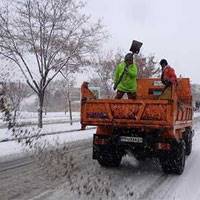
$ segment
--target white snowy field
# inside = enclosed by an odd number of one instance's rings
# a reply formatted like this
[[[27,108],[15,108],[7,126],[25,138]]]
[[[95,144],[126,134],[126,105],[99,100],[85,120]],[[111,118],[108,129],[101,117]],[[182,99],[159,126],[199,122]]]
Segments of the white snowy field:
[[[43,125],[43,129],[38,129],[36,125],[32,126],[26,126],[19,129],[24,130],[28,130],[32,131],[32,135],[37,133],[37,131],[40,131],[40,134],[44,134],[54,132],[66,131],[76,129],[80,129],[80,122],[73,122],[73,124],[71,125],[68,123],[66,123],[62,122],[64,123],[55,124],[51,124]],[[5,128],[4,129],[0,129],[0,141],[4,140],[11,139],[13,138],[12,133],[13,132]]]
[[[54,145],[57,143],[62,144],[66,142],[71,142],[79,140],[87,139],[92,138],[93,135],[95,131],[93,128],[92,130],[88,130],[80,132],[79,131],[70,133],[65,133],[57,135],[50,135],[42,137],[41,136],[40,142],[47,142],[52,145]],[[28,148],[27,148],[15,141],[12,141],[8,142],[0,143],[0,158],[6,156],[7,158],[11,157],[11,158],[15,156],[19,156],[19,154],[27,153]]]
[[[66,142],[70,142],[78,140],[87,139],[92,137],[95,131],[95,129],[91,129],[93,130],[89,130],[81,131],[82,132],[77,131],[69,133],[69,132],[56,135],[50,135],[44,136],[40,138],[39,139],[40,142],[47,142],[50,144],[55,145],[57,142],[61,144]],[[11,156],[15,154],[25,153],[28,149],[23,146],[16,141],[10,141],[8,142],[4,142],[0,143],[0,157],[5,156]],[[46,134],[54,132],[65,131],[67,131],[77,129],[77,130],[81,128],[81,126],[79,122],[75,122],[77,123],[73,123],[73,125],[67,124],[62,124],[44,125],[43,129],[41,130],[40,134]],[[0,141],[4,139],[11,139],[13,138],[10,132],[6,129],[0,129]]]
[[[88,137],[92,137],[94,130],[89,130],[84,132],[81,132],[65,133],[57,135],[46,136],[41,138],[40,141],[46,140],[48,143],[53,144],[56,142],[62,143],[76,140],[87,139]],[[9,141],[11,142],[6,142],[0,143],[0,157],[10,157],[19,156],[19,154],[26,152],[27,149],[16,141]],[[53,132],[66,131],[76,129],[80,129],[81,126],[79,122],[74,122],[72,126],[68,123],[64,123],[64,122],[61,124],[52,124],[44,125],[42,130],[41,130],[40,134],[44,134]],[[56,119],[57,121],[61,120],[60,121],[64,119],[69,120],[69,113],[60,112],[50,112],[46,114],[48,115],[44,115],[44,121],[52,122]],[[20,122],[33,122],[37,121],[37,113],[31,112],[22,112],[20,115]],[[0,129],[0,141],[13,138],[11,131],[5,128],[1,128],[3,129]],[[73,112],[72,115],[73,115],[73,119],[77,119],[76,120],[80,118],[80,112]],[[37,126],[32,126],[28,127],[21,128],[24,129],[31,130],[34,128],[35,130],[33,134],[37,132]],[[2,120],[1,122],[0,120],[0,124],[3,124]]]
[[[200,175],[199,171],[200,167],[200,113],[195,113],[195,121],[194,126],[195,134],[193,138],[193,149],[191,155],[186,160],[185,170],[181,176],[164,174],[160,168],[155,166],[154,162],[148,160],[140,163],[136,162],[134,158],[130,157],[125,157],[121,167],[118,169],[105,169],[99,166],[99,164],[91,158],[91,149],[87,149],[82,152],[75,153],[82,169],[78,171],[78,179],[76,180],[77,184],[82,186],[87,183],[89,187],[93,182],[88,183],[88,179],[96,181],[99,176],[101,177],[103,182],[98,183],[100,188],[107,184],[110,189],[115,192],[116,196],[112,198],[103,198],[101,199],[130,200],[134,199],[139,200],[200,200]],[[66,185],[61,185],[49,191],[44,191],[44,193],[31,199],[32,200],[64,200],[89,199],[84,196],[80,199],[76,192],[72,192]],[[60,143],[68,142],[91,138],[96,130],[87,130],[83,132],[76,132],[42,137],[41,141],[47,141],[51,144],[55,144],[57,140]],[[16,142],[6,142],[4,143],[0,143],[0,160],[6,158],[11,158],[16,153],[21,156],[25,149]],[[50,125],[46,125],[43,131],[50,131],[67,130],[80,128],[80,123],[75,123],[72,127],[68,124]],[[96,197],[103,195],[99,193]],[[99,198],[92,198],[95,199]]]
[[[49,118],[60,118],[65,117],[69,118],[69,112],[66,113],[66,114],[63,112],[47,112],[46,116],[44,113],[43,116],[44,119]],[[22,111],[24,112],[20,112],[20,118],[23,119],[37,119],[38,115],[38,113],[36,112],[30,112]],[[80,116],[80,112],[73,112],[72,115],[76,117],[79,116]],[[1,113],[0,115],[1,117]]]
[[[69,114],[67,111],[66,115],[64,112],[47,112],[46,116],[44,113],[43,117],[44,119],[47,118],[57,118],[68,117],[69,119]],[[21,116],[22,120],[24,118],[31,118],[33,119],[38,117],[38,113],[36,112],[21,112]],[[76,117],[79,116],[80,116],[80,112],[73,112],[72,115]]]
[[[87,130],[83,132],[78,132],[80,131],[69,133],[64,133],[56,135],[52,135],[43,137],[39,140],[45,140],[51,144],[55,144],[55,142],[63,143],[68,142],[84,139],[92,138],[93,134],[95,133],[95,129],[91,129],[93,130]],[[22,145],[15,141],[10,141],[12,142],[6,142],[0,143],[0,157],[7,156],[11,156],[11,155],[23,153],[25,149]],[[45,125],[40,133],[42,134],[59,131],[66,131],[76,129],[80,129],[80,127],[81,127],[79,122],[76,122],[71,125],[66,123],[60,124],[53,124]],[[0,129],[0,141],[4,139],[11,139],[12,137],[11,132],[6,129]],[[62,114],[59,115],[58,113],[51,113],[53,114],[48,115],[53,117],[53,115],[57,117],[60,116],[61,118]],[[194,113],[194,117],[196,118],[200,116],[200,113]],[[34,114],[28,115],[33,117],[35,115]],[[81,113],[76,113],[77,116],[81,115],[79,114]],[[30,129],[33,127],[35,126],[31,126]],[[200,147],[200,143],[199,141],[199,145]]]
[[[48,122],[62,120],[62,121],[65,120],[65,121],[70,120],[70,116],[68,111],[66,114],[63,112],[47,112],[47,115],[43,114],[43,120],[44,122]],[[38,120],[38,113],[36,112],[22,112],[19,114],[18,121],[20,123],[33,122],[37,122]],[[80,112],[73,112],[72,115],[73,120],[81,118],[80,117]],[[0,113],[0,125],[2,125],[6,123],[2,121],[2,117]]]
[[[200,112],[195,112],[194,115],[195,119],[197,117],[200,117]]]

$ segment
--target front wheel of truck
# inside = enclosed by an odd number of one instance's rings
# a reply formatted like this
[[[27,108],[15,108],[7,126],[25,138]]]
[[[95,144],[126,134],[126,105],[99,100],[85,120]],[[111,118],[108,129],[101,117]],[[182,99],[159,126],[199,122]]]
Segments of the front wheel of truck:
[[[171,155],[167,155],[165,158],[165,156],[160,158],[160,161],[163,171],[168,174],[170,173],[174,173],[180,175],[183,173],[185,165],[185,143],[186,142],[182,141],[180,143],[176,145],[171,153]]]
[[[104,167],[118,167],[120,165],[122,158],[122,156],[120,155],[114,154],[114,153],[112,154],[100,155],[98,159],[97,159],[100,165]]]

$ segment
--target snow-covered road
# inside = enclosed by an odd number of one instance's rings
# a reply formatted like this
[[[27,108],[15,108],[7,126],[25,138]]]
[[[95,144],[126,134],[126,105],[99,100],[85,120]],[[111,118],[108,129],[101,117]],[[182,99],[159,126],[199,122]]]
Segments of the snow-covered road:
[[[36,165],[30,166],[26,168],[19,169],[9,174],[0,175],[0,189],[3,184],[4,186],[0,191],[0,198],[2,193],[4,194],[5,200],[10,198],[23,200],[55,200],[98,199],[102,199],[125,200],[123,199],[146,200],[196,200],[200,200],[200,171],[200,117],[196,116],[194,125],[195,133],[193,140],[193,150],[191,155],[187,159],[184,173],[180,176],[174,175],[167,175],[163,173],[157,159],[149,159],[140,163],[133,158],[128,156],[124,158],[120,167],[116,169],[110,168],[106,169],[100,166],[96,161],[92,160],[92,155],[91,140],[94,130],[91,130],[86,134],[88,139],[83,141],[83,143],[79,141],[80,144],[85,144],[83,149],[77,150],[72,153],[73,163],[76,167],[73,171],[70,172],[70,175],[59,178],[59,181],[48,181],[52,177],[45,178],[45,170],[44,172],[38,169]],[[61,138],[66,141],[73,141],[77,139],[85,139],[80,137],[78,133],[77,134],[73,134],[66,136],[63,135]],[[37,173],[39,174],[38,178],[34,177]]]
[[[194,124],[195,134],[193,141],[193,150],[191,155],[187,159],[184,173],[180,176],[174,175],[167,175],[163,173],[157,160],[149,160],[138,163],[133,157],[125,157],[119,169],[106,169],[99,166],[97,162],[92,160],[91,155],[91,150],[84,160],[78,163],[81,169],[75,179],[75,182],[70,186],[68,182],[60,187],[50,191],[49,192],[34,198],[34,200],[53,200],[60,199],[58,200],[77,199],[109,199],[122,200],[126,199],[149,200],[200,200],[200,171],[199,173],[200,165],[200,118],[198,118]],[[109,191],[105,192],[103,188],[107,187]],[[70,187],[75,188],[79,188],[71,191]],[[83,188],[86,183],[87,187]]]

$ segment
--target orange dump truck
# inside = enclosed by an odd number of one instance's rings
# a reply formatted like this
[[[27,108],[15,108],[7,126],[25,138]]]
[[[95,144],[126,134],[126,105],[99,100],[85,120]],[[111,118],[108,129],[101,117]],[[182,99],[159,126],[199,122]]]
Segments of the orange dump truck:
[[[81,118],[81,123],[83,128],[88,125],[97,126],[96,134],[94,134],[93,141],[93,159],[97,159],[100,165],[110,167],[115,167],[120,165],[123,156],[130,152],[139,160],[141,160],[147,157],[158,157],[160,161],[163,171],[167,173],[171,173],[182,174],[185,164],[185,156],[191,154],[192,144],[192,138],[193,134],[192,125],[193,112],[192,105],[192,98],[190,82],[188,78],[182,78],[178,79],[178,86],[168,87],[165,91],[160,79],[153,78],[149,79],[138,79],[137,98],[133,100],[125,99],[95,99],[91,92],[87,87],[82,87]]]

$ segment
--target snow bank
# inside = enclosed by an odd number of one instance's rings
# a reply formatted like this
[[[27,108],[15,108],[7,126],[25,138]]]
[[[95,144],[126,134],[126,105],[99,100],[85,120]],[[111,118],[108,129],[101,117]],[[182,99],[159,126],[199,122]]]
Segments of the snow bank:
[[[94,129],[92,130],[87,130],[83,132],[63,133],[63,134],[47,136],[41,138],[41,141],[45,140],[51,144],[53,144],[57,141],[60,143],[68,142],[85,139],[92,138],[93,135],[95,131]],[[21,145],[14,141],[10,142],[0,143],[0,157],[14,154],[18,154],[24,152],[24,148]],[[79,122],[77,123],[73,123],[73,125],[72,126],[68,124],[64,123],[62,124],[44,125],[44,127],[42,131],[41,132],[42,134],[47,133],[59,131],[66,131],[76,129],[80,129],[80,124]],[[10,133],[7,129],[0,129],[0,140],[4,139],[8,139],[12,138],[11,134]],[[45,117],[64,117],[64,113],[50,113]],[[27,113],[28,118],[29,117],[36,117],[36,113]],[[195,112],[194,115],[195,118],[200,117],[200,112]],[[77,113],[73,113],[77,116],[81,115],[78,111]],[[24,118],[26,114],[24,112]]]
[[[197,118],[195,117],[200,117],[200,112],[194,112],[194,117]]]
[[[56,135],[52,135],[41,137],[39,140],[42,142],[48,142],[48,143],[53,145],[57,142],[61,143],[60,144],[68,142],[92,138],[93,135],[95,131],[95,128],[91,130],[80,131],[74,132],[69,132]],[[27,149],[22,146],[22,145],[15,141],[10,141],[12,142],[6,142],[0,143],[0,157],[6,156],[10,156],[13,154],[17,154],[24,153]],[[73,123],[73,125],[72,126],[68,124],[59,124],[49,125],[45,125],[41,133],[42,134],[60,131],[66,131],[70,130],[79,129],[81,128],[80,123]],[[4,129],[0,129],[0,140],[5,139],[10,139],[12,138],[11,134],[8,130]]]

